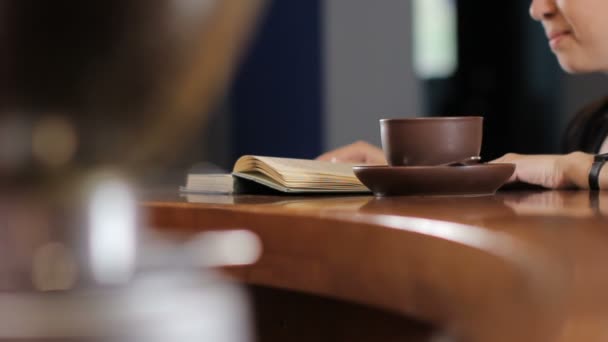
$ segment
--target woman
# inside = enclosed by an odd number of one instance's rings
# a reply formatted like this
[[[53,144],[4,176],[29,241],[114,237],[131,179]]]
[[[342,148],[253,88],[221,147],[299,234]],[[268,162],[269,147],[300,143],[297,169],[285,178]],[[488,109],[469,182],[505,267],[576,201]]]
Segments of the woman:
[[[608,97],[585,108],[577,115],[568,128],[564,145],[566,154],[558,155],[524,155],[510,153],[492,162],[501,163],[516,163],[516,169],[509,182],[522,182],[555,189],[571,188],[588,189],[608,189],[608,167],[603,168],[602,155],[595,158],[596,154],[608,153]],[[608,22],[603,15],[608,12],[608,0],[532,0],[530,10],[531,17],[543,25],[551,49],[556,56],[562,68],[569,73],[608,72]],[[364,142],[357,142],[318,156],[320,160],[378,164],[386,164],[382,150],[377,147]]]

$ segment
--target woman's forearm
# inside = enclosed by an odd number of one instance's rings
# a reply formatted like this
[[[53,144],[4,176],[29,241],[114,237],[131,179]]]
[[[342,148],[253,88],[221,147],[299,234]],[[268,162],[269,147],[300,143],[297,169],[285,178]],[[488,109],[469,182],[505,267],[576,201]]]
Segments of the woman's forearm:
[[[583,189],[589,189],[588,177],[593,161],[594,155],[582,152],[573,152],[573,153],[562,155],[525,155],[510,153],[494,161],[496,163],[513,163],[517,166],[515,172],[509,181],[533,184],[553,189],[570,189],[574,188]],[[602,178],[600,180],[600,187],[604,184],[603,188],[608,190],[608,183],[607,176],[602,171]]]

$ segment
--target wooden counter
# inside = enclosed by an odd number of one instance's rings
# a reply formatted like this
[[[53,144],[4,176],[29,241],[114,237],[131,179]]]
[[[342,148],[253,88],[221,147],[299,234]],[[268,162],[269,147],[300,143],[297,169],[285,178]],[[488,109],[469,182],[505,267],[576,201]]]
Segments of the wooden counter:
[[[166,233],[179,235],[208,230],[246,228],[260,236],[264,252],[257,263],[246,267],[233,268],[227,271],[251,288],[256,307],[261,340],[398,340],[425,340],[455,337],[467,341],[603,341],[608,340],[608,220],[602,215],[608,212],[608,194],[571,191],[520,192],[507,191],[486,197],[299,197],[179,195],[173,192],[149,193],[145,202],[151,226]]]

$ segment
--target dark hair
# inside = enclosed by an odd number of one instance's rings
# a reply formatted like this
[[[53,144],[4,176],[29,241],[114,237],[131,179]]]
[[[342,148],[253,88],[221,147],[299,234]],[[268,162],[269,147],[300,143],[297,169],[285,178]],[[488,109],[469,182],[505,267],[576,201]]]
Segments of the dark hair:
[[[570,122],[565,133],[562,146],[563,152],[567,153],[575,151],[581,151],[594,154],[599,152],[602,144],[608,134],[608,95],[582,108]]]

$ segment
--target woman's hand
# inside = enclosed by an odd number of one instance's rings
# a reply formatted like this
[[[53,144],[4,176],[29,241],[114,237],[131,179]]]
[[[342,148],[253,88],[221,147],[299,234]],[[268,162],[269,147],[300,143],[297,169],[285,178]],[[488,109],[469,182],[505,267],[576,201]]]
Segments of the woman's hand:
[[[316,158],[319,160],[335,162],[352,163],[370,164],[379,165],[385,165],[386,162],[383,151],[379,148],[364,141],[359,141],[354,143],[353,143],[331,151],[325,153]]]
[[[507,154],[491,162],[494,163],[512,163],[516,165],[515,171],[508,183],[520,182],[537,185],[547,188],[556,189],[566,189],[570,188],[589,189],[588,176],[593,160],[593,155],[581,152],[574,152],[566,155],[524,155],[512,153]]]

